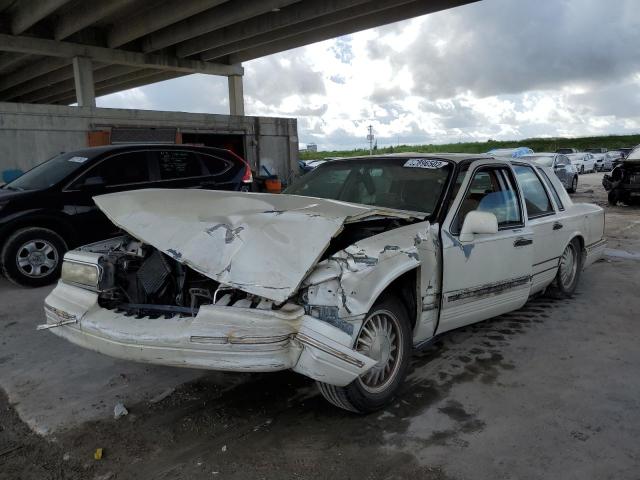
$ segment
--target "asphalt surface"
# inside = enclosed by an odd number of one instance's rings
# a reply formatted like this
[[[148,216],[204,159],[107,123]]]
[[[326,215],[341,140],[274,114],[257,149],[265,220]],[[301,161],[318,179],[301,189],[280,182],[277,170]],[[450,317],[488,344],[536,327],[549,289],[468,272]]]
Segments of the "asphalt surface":
[[[411,376],[398,400],[384,411],[364,417],[337,410],[323,401],[312,382],[294,373],[239,375],[155,367],[118,361],[76,347],[46,332],[35,332],[35,326],[43,321],[42,300],[49,289],[23,290],[0,280],[0,385],[5,394],[0,394],[0,478],[124,478],[352,478],[495,479],[499,478],[632,479],[640,478],[640,380],[639,318],[640,304],[640,209],[629,207],[608,207],[599,174],[582,175],[574,201],[591,201],[605,206],[609,247],[607,258],[584,271],[575,297],[567,301],[535,298],[519,311],[452,332],[435,345],[415,356]],[[111,417],[117,401],[124,402],[130,414],[116,420]],[[95,449],[103,448],[102,460],[94,460]]]

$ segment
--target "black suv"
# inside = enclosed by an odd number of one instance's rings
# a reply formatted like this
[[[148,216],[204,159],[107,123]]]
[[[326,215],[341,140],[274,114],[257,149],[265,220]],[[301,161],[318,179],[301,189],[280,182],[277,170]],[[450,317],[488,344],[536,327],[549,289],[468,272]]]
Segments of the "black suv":
[[[89,148],[59,155],[37,166],[0,189],[0,262],[4,275],[15,283],[27,286],[41,286],[51,283],[59,276],[63,255],[67,249],[117,234],[118,230],[96,207],[92,197],[100,194],[145,188],[199,188],[244,191],[251,190],[252,174],[248,164],[232,152],[215,148],[175,145],[120,145]]]

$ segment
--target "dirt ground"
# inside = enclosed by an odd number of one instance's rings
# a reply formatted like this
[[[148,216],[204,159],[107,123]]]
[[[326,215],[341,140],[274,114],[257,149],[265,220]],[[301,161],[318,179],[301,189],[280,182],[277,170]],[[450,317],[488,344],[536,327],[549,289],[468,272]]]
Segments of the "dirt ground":
[[[599,174],[581,175],[579,190],[573,200],[595,202],[606,208],[610,256],[583,272],[578,291],[570,301],[534,298],[521,310],[449,333],[433,346],[415,355],[409,379],[397,401],[382,412],[362,417],[332,408],[321,398],[313,382],[293,373],[243,375],[205,374],[178,385],[157,403],[122,393],[129,415],[118,419],[110,418],[111,403],[92,419],[75,421],[71,412],[62,427],[45,436],[36,435],[17,415],[28,416],[23,404],[10,405],[7,395],[0,394],[0,479],[237,479],[256,478],[435,479],[496,478],[637,479],[640,471],[640,384],[638,380],[640,324],[637,320],[640,309],[640,264],[634,256],[640,252],[640,209],[607,206]],[[8,325],[22,320],[0,302],[1,362],[14,369]],[[104,448],[101,461],[93,458],[96,448]],[[3,389],[10,371],[1,369]],[[63,397],[47,399],[53,408]],[[91,398],[101,392],[96,385]]]

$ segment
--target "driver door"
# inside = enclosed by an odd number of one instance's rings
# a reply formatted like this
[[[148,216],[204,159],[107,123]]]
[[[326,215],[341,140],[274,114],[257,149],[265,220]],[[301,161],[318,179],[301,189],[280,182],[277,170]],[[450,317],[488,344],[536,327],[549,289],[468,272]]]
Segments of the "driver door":
[[[522,202],[513,172],[509,166],[484,164],[467,173],[467,179],[444,223],[442,236],[443,250],[443,281],[441,311],[437,334],[517,309],[526,303],[530,292],[533,251],[533,232],[526,226]],[[498,221],[498,232],[494,234],[476,234],[470,242],[460,242],[460,233],[466,215],[473,210],[494,213]]]

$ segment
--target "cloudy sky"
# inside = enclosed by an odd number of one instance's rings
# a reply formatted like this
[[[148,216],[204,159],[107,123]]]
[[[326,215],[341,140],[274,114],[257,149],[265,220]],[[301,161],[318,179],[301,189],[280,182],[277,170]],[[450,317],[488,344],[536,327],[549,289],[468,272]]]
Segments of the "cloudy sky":
[[[300,143],[316,142],[321,150],[365,147],[368,124],[373,125],[379,145],[437,143],[527,138],[537,136],[576,136],[640,132],[640,0],[484,0],[478,3],[318,43],[245,63],[245,110],[248,115],[297,117]],[[218,113],[228,113],[226,78],[193,75],[99,98],[97,106]]]

